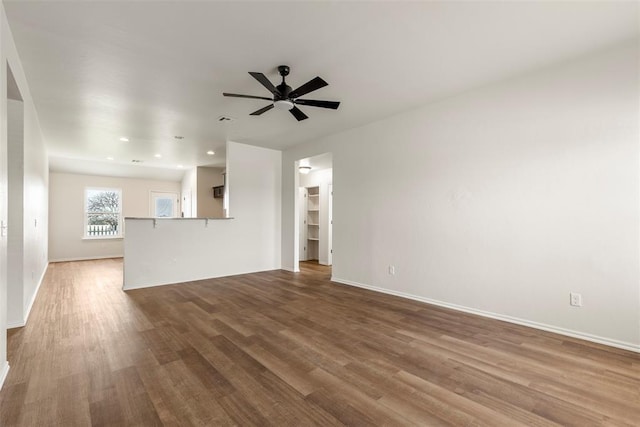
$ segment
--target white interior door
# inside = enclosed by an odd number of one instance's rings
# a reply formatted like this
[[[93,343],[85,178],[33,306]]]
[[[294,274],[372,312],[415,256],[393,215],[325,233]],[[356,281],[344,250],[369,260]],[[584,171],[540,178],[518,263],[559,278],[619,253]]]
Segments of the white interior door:
[[[151,191],[151,201],[150,206],[151,210],[150,215],[157,218],[174,218],[178,216],[179,197],[178,193],[166,192],[161,192]]]

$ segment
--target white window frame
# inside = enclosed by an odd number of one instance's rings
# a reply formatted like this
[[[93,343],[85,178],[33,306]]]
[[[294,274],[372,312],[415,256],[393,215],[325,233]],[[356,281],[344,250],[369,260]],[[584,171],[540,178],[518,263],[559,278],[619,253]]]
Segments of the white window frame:
[[[98,239],[96,240],[107,239],[122,239],[124,235],[123,225],[124,226],[122,214],[122,188],[95,187],[85,187],[84,198],[83,230],[84,228],[83,239],[91,240]],[[118,193],[119,207],[117,214],[118,222],[117,229],[117,233],[112,235],[90,235],[88,230],[89,220],[89,214],[95,214],[95,212],[88,212],[88,196],[90,191],[108,191]],[[104,212],[108,214],[113,212]]]

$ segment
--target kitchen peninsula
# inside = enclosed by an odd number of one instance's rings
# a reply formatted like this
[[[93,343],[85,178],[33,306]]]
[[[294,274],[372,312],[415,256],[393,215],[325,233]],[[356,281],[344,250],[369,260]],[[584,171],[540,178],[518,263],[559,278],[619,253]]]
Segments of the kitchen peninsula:
[[[233,242],[237,240],[237,234],[241,232],[233,218],[146,218],[126,217],[125,222],[126,236],[124,240],[124,290],[170,284],[231,275],[246,271],[240,247],[235,247]]]

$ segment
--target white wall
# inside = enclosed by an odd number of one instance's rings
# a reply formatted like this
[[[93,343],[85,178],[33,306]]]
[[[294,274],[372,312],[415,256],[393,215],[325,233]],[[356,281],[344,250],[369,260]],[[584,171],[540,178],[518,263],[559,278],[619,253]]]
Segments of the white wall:
[[[197,215],[197,168],[194,167],[186,171],[181,182],[181,200],[182,216],[187,218],[196,217]]]
[[[319,186],[323,184],[332,184],[332,168],[327,168],[314,171],[312,171],[307,174],[299,174],[299,183],[300,187],[310,187]]]
[[[8,220],[8,187],[7,164],[8,152],[6,132],[0,132],[0,219],[2,226],[0,230],[0,389],[8,373],[9,365],[7,358],[7,244],[8,239],[4,227]],[[0,129],[7,129],[7,68],[5,64],[7,38],[11,37],[3,5],[0,4],[0,93]]]
[[[26,323],[28,316],[45,273],[48,263],[48,191],[49,183],[48,162],[45,141],[42,136],[36,111],[33,102],[24,102],[24,169],[23,240],[24,253],[23,264],[23,284],[24,288],[23,303],[23,323]],[[26,81],[21,79],[22,84],[26,85]]]
[[[228,141],[227,146],[227,163],[226,174],[229,202],[228,215],[236,219],[241,225],[243,230],[242,243],[244,247],[244,257],[255,257],[261,260],[256,266],[262,265],[261,270],[280,268],[281,262],[281,152]]]
[[[197,167],[197,216],[203,218],[223,218],[223,198],[213,198],[213,186],[218,186],[223,185],[224,179],[222,174],[224,170],[223,168],[205,167]]]
[[[0,135],[0,219],[6,223],[8,218],[7,195],[7,136],[6,132],[7,126],[7,63],[11,68],[15,81],[23,100],[23,116],[24,120],[23,135],[23,205],[22,228],[14,229],[10,223],[7,234],[22,232],[22,249],[23,281],[16,286],[22,286],[22,306],[23,320],[26,321],[31,306],[36,296],[38,287],[47,265],[48,181],[48,168],[47,155],[37,115],[26,80],[5,15],[4,7],[0,4],[0,85],[1,89],[0,104],[0,120],[2,125]],[[6,358],[7,300],[7,256],[6,251],[7,237],[3,235],[0,239],[0,387],[9,368]]]
[[[8,134],[9,223],[8,258],[7,318],[8,328],[20,327],[25,325],[47,266],[47,226],[48,176],[46,154],[38,123],[33,118],[33,114],[25,116],[23,101],[9,99],[7,108]]]
[[[10,233],[8,233],[7,250],[7,324],[9,328],[24,325],[24,268],[23,261],[25,257],[24,248],[24,133],[24,109],[22,101],[7,99],[7,145],[9,161],[7,167],[9,203],[8,208]]]
[[[122,202],[123,216],[140,217],[147,217],[151,216],[150,207],[150,192],[155,191],[180,193],[180,182],[85,175],[62,173],[50,173],[50,198],[49,255],[52,262],[59,261],[116,257],[123,257],[123,245],[122,238],[108,239],[84,239],[84,196],[86,187],[120,188],[122,192]]]
[[[281,152],[231,142],[227,142],[227,183],[229,187],[231,219],[206,220],[202,219],[178,219],[156,220],[146,220],[126,219],[127,235],[125,241],[124,274],[124,289],[130,289],[191,281],[201,279],[277,269],[281,266]]]
[[[635,40],[611,50],[472,91],[394,117],[294,147],[283,154],[283,268],[292,268],[298,250],[294,232],[296,175],[295,160],[326,152],[333,152],[334,191],[333,274],[334,280],[389,292],[640,351],[639,210],[639,89],[638,44]],[[582,293],[584,307],[569,307],[569,292]],[[388,275],[388,265],[396,266],[396,276]]]
[[[24,125],[23,102],[19,100],[7,99],[7,144],[9,161],[7,166],[8,180],[8,224],[10,228],[10,233],[8,233],[7,252],[7,327],[23,326],[24,318],[24,287],[23,283],[24,275],[23,263],[24,255]]]

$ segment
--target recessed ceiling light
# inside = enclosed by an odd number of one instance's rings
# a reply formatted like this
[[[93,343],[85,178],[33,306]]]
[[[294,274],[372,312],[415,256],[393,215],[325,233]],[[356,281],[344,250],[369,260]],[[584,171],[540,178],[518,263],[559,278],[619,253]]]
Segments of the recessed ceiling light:
[[[162,156],[162,155],[158,153],[159,154],[155,154],[154,157],[157,158],[161,158]]]
[[[106,157],[107,160],[114,160],[114,157],[108,156],[110,157]]]
[[[128,142],[129,140],[129,138],[122,136],[124,137],[120,137],[119,140],[124,142]]]
[[[215,153],[214,151],[210,150],[205,153],[208,155],[214,155]]]
[[[183,168],[183,165],[179,164],[178,163],[177,168]]]

